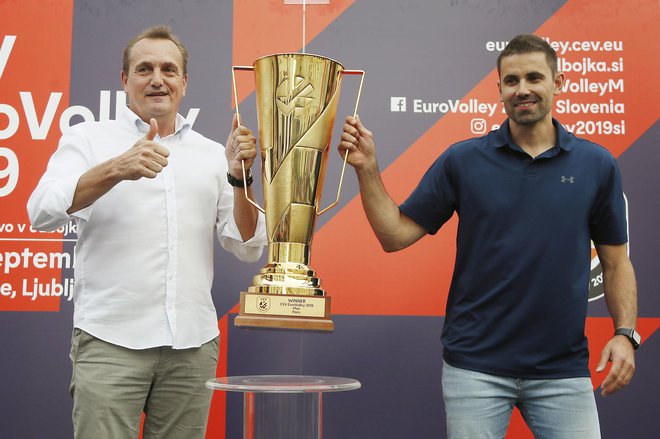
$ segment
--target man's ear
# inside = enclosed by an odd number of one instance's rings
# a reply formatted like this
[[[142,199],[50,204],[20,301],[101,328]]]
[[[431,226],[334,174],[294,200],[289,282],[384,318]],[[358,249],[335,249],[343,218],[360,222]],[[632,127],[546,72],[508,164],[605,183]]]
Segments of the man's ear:
[[[559,95],[562,91],[565,78],[563,72],[557,72],[554,79],[554,89],[553,94],[555,95]]]
[[[127,91],[127,85],[128,77],[122,68],[120,76],[122,85],[125,92]]]

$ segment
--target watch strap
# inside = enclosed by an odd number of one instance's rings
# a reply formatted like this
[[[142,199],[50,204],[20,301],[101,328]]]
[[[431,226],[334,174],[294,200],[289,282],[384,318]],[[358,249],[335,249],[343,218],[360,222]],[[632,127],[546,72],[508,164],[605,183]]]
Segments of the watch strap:
[[[245,187],[244,186],[244,182],[242,178],[238,179],[233,176],[228,172],[227,173],[227,180],[230,185],[234,187],[241,188]],[[249,169],[248,168],[246,177],[246,181],[248,188],[253,182],[253,178],[252,174],[251,169]]]
[[[633,346],[634,349],[636,349],[640,346],[641,342],[641,336],[632,328],[617,328],[614,335],[622,335],[627,337]]]

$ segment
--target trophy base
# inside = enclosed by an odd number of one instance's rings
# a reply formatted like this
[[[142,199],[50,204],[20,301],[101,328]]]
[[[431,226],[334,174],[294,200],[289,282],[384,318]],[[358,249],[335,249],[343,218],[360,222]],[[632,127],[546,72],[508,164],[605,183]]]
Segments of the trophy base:
[[[334,324],[330,317],[330,297],[324,296],[265,294],[246,292],[241,292],[240,299],[240,311],[233,324],[239,327],[252,327],[286,329],[296,329],[320,331],[334,331]]]
[[[234,325],[238,327],[247,327],[278,329],[289,329],[319,331],[332,332],[334,329],[334,322],[329,319],[310,319],[298,318],[276,317],[271,317],[247,315],[238,315],[234,321]]]

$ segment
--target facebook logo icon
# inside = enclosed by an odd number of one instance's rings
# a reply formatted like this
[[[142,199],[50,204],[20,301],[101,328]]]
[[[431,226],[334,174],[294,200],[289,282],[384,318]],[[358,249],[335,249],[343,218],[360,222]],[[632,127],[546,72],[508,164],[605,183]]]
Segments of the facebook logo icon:
[[[406,97],[391,97],[391,112],[405,112],[406,110]]]

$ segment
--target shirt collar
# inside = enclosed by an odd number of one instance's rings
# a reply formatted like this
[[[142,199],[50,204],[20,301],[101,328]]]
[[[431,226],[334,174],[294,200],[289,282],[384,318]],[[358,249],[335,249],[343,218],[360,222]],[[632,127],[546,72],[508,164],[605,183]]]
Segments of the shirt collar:
[[[124,111],[118,111],[118,119],[130,126],[135,127],[137,133],[146,135],[149,129],[149,124],[145,122],[127,106],[123,107]],[[175,132],[171,135],[175,136],[179,135],[179,138],[183,138],[187,132],[191,129],[191,123],[181,115],[177,113],[175,127]]]
[[[509,119],[507,118],[498,130],[494,131],[489,141],[490,145],[499,148],[508,145],[510,146],[515,144],[511,138],[509,127]],[[557,134],[557,137],[555,146],[569,152],[574,146],[573,137],[563,126],[557,119],[553,118],[552,122]]]

